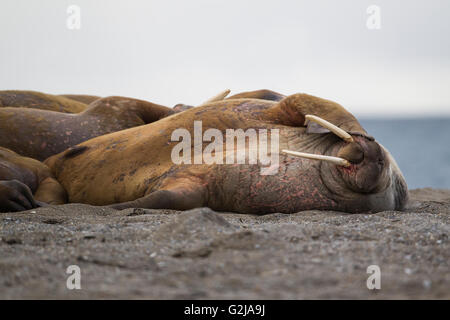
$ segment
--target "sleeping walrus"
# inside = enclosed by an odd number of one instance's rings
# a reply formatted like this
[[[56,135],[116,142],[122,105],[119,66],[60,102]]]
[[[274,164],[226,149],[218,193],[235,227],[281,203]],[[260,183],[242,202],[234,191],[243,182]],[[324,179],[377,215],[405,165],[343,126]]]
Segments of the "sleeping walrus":
[[[39,206],[42,202],[50,204],[61,204],[66,202],[65,191],[51,175],[49,169],[43,163],[22,155],[27,155],[40,160],[64,150],[73,145],[98,135],[152,122],[169,115],[189,109],[193,106],[183,105],[172,109],[141,100],[122,97],[108,97],[101,99],[97,99],[86,111],[76,115],[72,115],[44,110],[29,110],[22,108],[10,108],[0,109],[0,134],[3,138],[0,142],[0,211],[21,211]],[[226,90],[209,99],[205,103],[222,100],[230,91]],[[13,150],[1,147],[9,147]]]
[[[98,205],[109,205],[118,209],[133,207],[150,208],[163,208],[183,210],[205,206],[215,210],[257,214],[275,212],[290,213],[311,209],[335,210],[354,213],[401,209],[407,200],[407,184],[390,153],[366,133],[354,116],[337,103],[305,94],[295,94],[278,101],[255,99],[227,99],[208,104],[173,115],[150,124],[94,138],[46,160],[53,174],[67,192],[69,202],[77,202]]]

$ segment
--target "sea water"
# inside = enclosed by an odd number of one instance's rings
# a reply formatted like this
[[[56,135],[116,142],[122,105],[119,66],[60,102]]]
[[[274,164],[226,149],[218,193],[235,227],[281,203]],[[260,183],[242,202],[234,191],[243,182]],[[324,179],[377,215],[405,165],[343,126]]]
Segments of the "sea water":
[[[407,181],[409,189],[428,187],[450,189],[450,118],[435,118],[433,119],[359,119],[362,125],[370,135],[374,136],[376,140],[389,150],[396,160]]]

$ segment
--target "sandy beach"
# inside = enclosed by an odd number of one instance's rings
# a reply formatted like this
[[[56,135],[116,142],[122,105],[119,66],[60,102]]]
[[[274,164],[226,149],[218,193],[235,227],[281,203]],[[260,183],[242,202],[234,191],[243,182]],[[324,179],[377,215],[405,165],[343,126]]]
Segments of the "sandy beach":
[[[448,238],[450,229],[450,190],[424,189],[412,190],[408,207],[404,212],[389,211],[372,214],[348,214],[337,212],[307,211],[289,215],[275,214],[256,216],[228,213],[218,213],[205,208],[182,212],[163,210],[130,209],[122,211],[78,204],[41,208],[26,212],[0,214],[0,299],[32,298],[57,299],[101,299],[105,298],[146,299],[404,299],[450,299],[450,247]],[[81,270],[81,290],[69,290],[66,286],[66,267],[77,264]],[[381,270],[381,290],[368,290],[366,286],[369,265],[378,265]]]

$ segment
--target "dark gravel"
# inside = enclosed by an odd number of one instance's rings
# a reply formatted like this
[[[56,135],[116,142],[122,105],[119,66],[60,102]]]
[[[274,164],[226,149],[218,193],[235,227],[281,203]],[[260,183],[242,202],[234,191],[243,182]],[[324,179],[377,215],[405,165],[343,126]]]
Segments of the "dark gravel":
[[[413,190],[408,208],[403,212],[388,211],[375,214],[348,214],[335,212],[307,211],[289,215],[279,214],[256,216],[214,212],[205,208],[182,212],[159,210],[132,209],[121,211],[76,204],[43,208],[19,213],[0,214],[0,299],[37,298],[75,299],[84,298],[215,299],[347,299],[450,298],[450,253],[449,236],[450,190],[435,190],[427,188]],[[81,269],[81,290],[67,290],[66,285],[66,267],[77,264]],[[381,290],[367,290],[367,266],[376,264],[381,268]]]

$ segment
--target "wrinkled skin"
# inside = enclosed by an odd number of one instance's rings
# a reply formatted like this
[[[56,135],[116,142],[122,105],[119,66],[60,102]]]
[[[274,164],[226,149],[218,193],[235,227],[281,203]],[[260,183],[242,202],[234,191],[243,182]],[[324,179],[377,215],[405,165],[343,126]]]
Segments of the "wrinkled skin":
[[[87,109],[87,103],[83,102],[81,98],[73,99],[63,96],[52,95],[34,91],[9,90],[5,91],[0,91],[0,108],[26,108],[44,110],[67,113],[79,113]]]
[[[62,187],[53,177],[48,167],[39,161],[29,158],[23,157],[10,150],[0,147],[0,212],[22,211],[31,209],[43,205],[43,202],[50,204],[61,204],[66,203],[67,198],[65,190]]]
[[[151,124],[95,138],[45,161],[68,194],[69,202],[78,202],[96,205],[110,205],[118,209],[134,207],[175,209],[182,210],[205,206],[215,210],[258,214],[274,212],[291,213],[311,209],[321,209],[351,212],[374,212],[385,210],[401,209],[407,200],[407,187],[403,176],[389,153],[369,136],[354,117],[341,106],[333,102],[304,94],[295,94],[278,102],[258,99],[228,99],[188,110]],[[280,129],[279,150],[279,169],[274,175],[260,175],[261,164],[196,164],[173,164],[170,151],[180,142],[171,142],[171,134],[175,129],[186,128],[193,138],[193,120],[202,120],[203,129],[216,128],[223,132],[227,129]],[[355,141],[350,143],[342,141],[332,133],[313,133],[304,126],[306,114],[316,115],[351,133]],[[345,157],[352,165],[347,168],[328,163],[289,156],[280,153],[282,149]]]
[[[91,138],[145,124],[151,123],[176,112],[170,108],[145,101],[123,97],[108,97],[93,101],[85,111],[77,114],[73,114],[25,108],[0,108],[0,136],[9,138],[0,140],[0,146],[7,148],[25,156],[40,160],[44,160],[50,156],[61,152],[72,146],[76,145]]]

